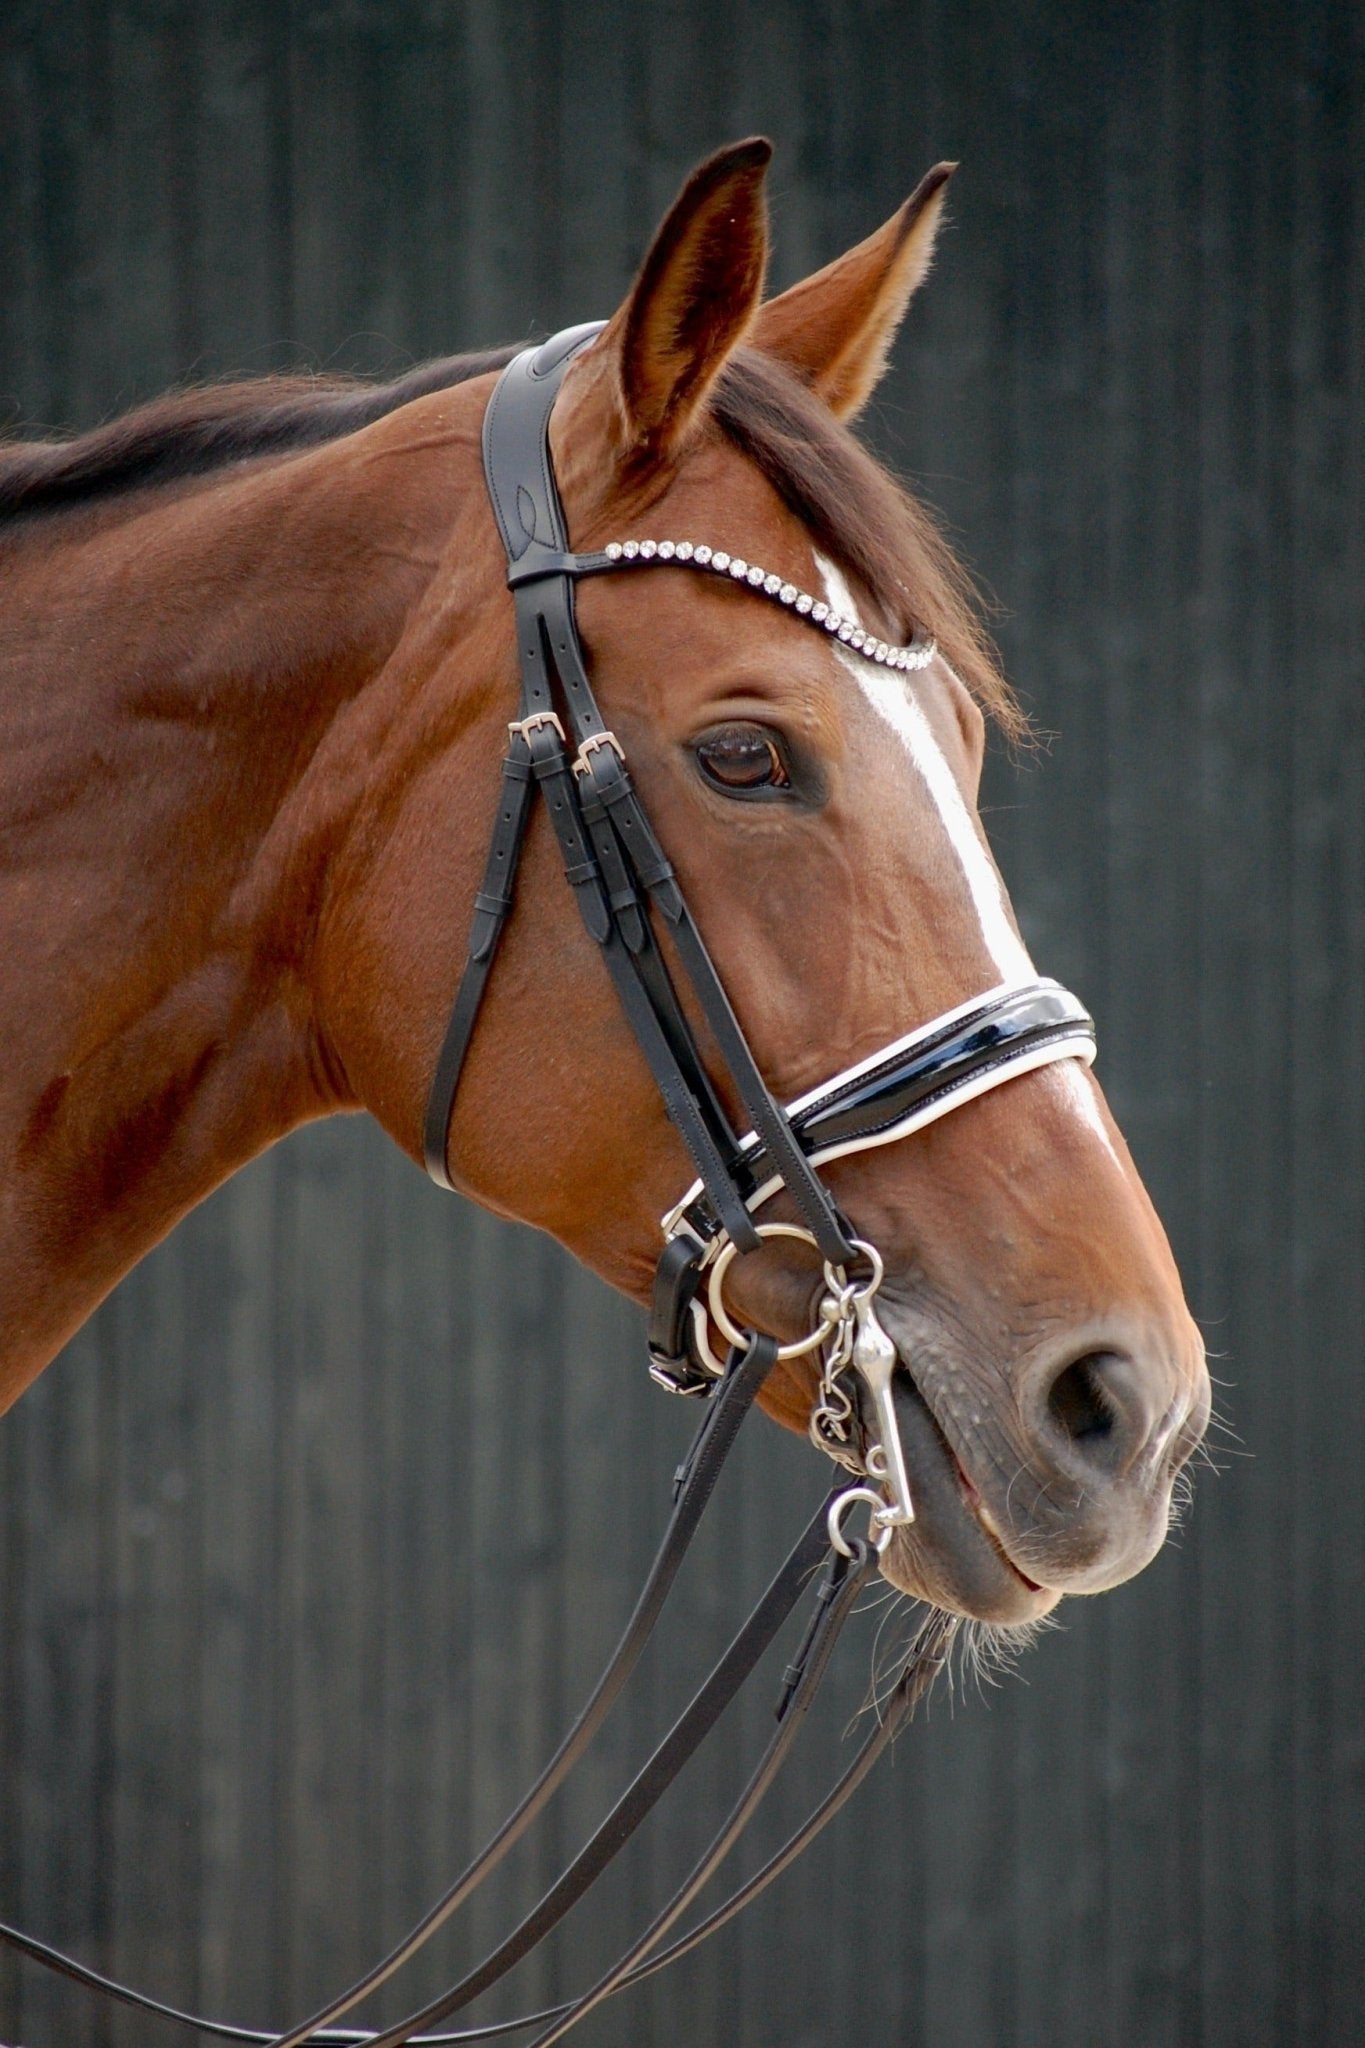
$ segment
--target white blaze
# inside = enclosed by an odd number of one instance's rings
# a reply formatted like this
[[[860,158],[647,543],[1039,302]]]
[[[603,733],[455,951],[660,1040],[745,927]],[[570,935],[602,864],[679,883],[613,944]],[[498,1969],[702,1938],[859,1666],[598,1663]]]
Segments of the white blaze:
[[[897,736],[928,791],[965,882],[978,919],[983,942],[1004,983],[1031,978],[1036,972],[1007,912],[1001,880],[980,839],[957,782],[928,721],[900,672],[874,667],[834,638],[829,642],[872,707]],[[816,555],[829,603],[846,619],[858,621],[853,597],[836,566]]]
[[[1122,1165],[1100,1112],[1093,1086],[1086,1072],[1082,1071],[1076,1061],[1065,1060],[1048,1070],[1073,1106],[1079,1111],[1121,1170]]]

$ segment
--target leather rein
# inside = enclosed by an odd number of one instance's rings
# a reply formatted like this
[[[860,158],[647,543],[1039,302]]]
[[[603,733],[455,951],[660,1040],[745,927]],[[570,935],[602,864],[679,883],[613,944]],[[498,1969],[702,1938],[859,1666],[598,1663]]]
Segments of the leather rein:
[[[1059,1058],[1094,1058],[1094,1026],[1077,999],[1047,980],[994,989],[886,1047],[784,1108],[766,1085],[593,694],[574,618],[574,583],[581,576],[669,563],[732,576],[879,664],[914,669],[933,657],[932,641],[891,649],[773,574],[691,542],[626,541],[589,555],[571,552],[548,445],[550,415],[566,369],[601,324],[572,328],[517,356],[502,373],[484,417],[483,467],[513,590],[521,677],[519,716],[510,724],[498,811],[453,1009],[436,1065],[423,1131],[427,1171],[447,1188],[449,1121],[489,975],[511,906],[533,796],[544,796],[576,902],[699,1178],[664,1220],[649,1333],[650,1373],[667,1389],[707,1400],[699,1431],[674,1480],[674,1506],[658,1552],[621,1640],[574,1724],[523,1799],[437,1903],[373,1969],[301,2024],[283,2033],[210,2022],[128,1989],[2,1922],[0,1940],[87,1989],[223,2040],[302,2048],[305,2043],[475,2042],[540,2025],[533,2048],[548,2048],[605,1998],[689,1953],[767,1887],[822,1830],[870,1770],[944,1665],[957,1618],[930,1608],[870,1733],[826,1797],[769,1862],[690,1929],[662,1946],[731,1848],[788,1756],[844,1625],[894,1529],[914,1519],[913,1503],[890,1390],[897,1355],[876,1314],[882,1258],[853,1232],[816,1171],[821,1162],[902,1138],[1006,1079]],[[779,1358],[818,1353],[821,1386],[811,1421],[812,1439],[855,1478],[835,1485],[719,1662],[589,1841],[508,1937],[436,2000],[386,2030],[339,2028],[334,2023],[399,1970],[475,1891],[542,1811],[600,1728],[649,1639],[742,1421]],[[653,1808],[775,1639],[818,1569],[805,1629],[784,1675],[773,1734],[733,1808],[676,1893],[606,1974],[574,2000],[505,2023],[430,2034],[527,1956],[588,1889]],[[813,1332],[790,1344],[734,1324],[723,1297],[728,1267],[776,1234],[814,1245],[824,1263],[825,1290]],[[655,918],[666,932],[752,1128],[736,1132],[707,1069],[655,935]],[[779,1188],[787,1189],[801,1223],[760,1223],[756,1214]],[[856,1502],[870,1509],[867,1537],[849,1537],[844,1522]]]

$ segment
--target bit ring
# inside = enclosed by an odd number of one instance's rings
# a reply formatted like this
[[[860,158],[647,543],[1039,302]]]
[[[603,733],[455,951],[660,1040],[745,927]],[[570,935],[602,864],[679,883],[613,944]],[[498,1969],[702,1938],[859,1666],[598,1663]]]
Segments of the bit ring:
[[[860,1503],[867,1504],[871,1510],[869,1536],[872,1528],[878,1528],[880,1514],[887,1507],[884,1498],[869,1486],[855,1486],[838,1495],[831,1504],[827,1516],[827,1530],[831,1546],[846,1558],[855,1555],[843,1533],[842,1524],[849,1509]],[[891,1525],[881,1524],[873,1544],[876,1554],[883,1554],[891,1540],[893,1532]]]
[[[722,1289],[724,1277],[739,1250],[733,1240],[728,1240],[716,1257],[709,1276],[707,1299],[711,1316],[717,1327],[731,1345],[743,1347],[748,1341],[750,1335],[735,1324],[724,1304]],[[804,1338],[778,1346],[776,1357],[780,1361],[806,1355],[823,1342],[838,1320],[837,1316],[822,1315],[817,1327]],[[783,1222],[756,1225],[759,1238],[786,1237],[806,1243],[817,1249],[817,1242],[809,1230]]]

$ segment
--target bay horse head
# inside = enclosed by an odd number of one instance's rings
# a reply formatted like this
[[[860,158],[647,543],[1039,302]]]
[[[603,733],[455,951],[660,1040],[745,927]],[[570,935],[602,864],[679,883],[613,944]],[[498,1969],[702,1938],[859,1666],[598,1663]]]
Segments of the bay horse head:
[[[237,398],[194,416],[222,430],[186,455],[187,401],[163,425],[183,458],[156,469],[156,433],[104,444],[102,490],[51,458],[12,538],[19,623],[70,604],[71,561],[43,521],[59,470],[76,505],[65,531],[105,630],[106,775],[133,879],[94,905],[77,985],[19,1005],[30,1040],[4,1243],[20,1301],[12,1392],[135,1257],[226,1172],[306,1116],[365,1106],[415,1159],[495,815],[519,649],[503,551],[479,468],[493,377],[469,363],[370,408],[352,394],[329,413],[290,386],[241,428]],[[567,361],[548,429],[554,470],[575,555],[649,568],[580,582],[576,623],[592,686],[769,1090],[788,1104],[989,996],[1037,983],[975,810],[987,721],[1022,726],[933,526],[847,429],[874,389],[907,302],[927,271],[950,167],[940,165],[885,228],[766,304],[765,143],[723,150],[687,181],[616,315]],[[1174,1479],[1208,1420],[1208,1379],[1165,1236],[1087,1064],[1071,1056],[1020,1069],[895,1142],[837,1148],[820,1170],[841,1216],[884,1265],[877,1305],[897,1359],[888,1388],[917,1510],[885,1550],[883,1572],[902,1589],[987,1621],[1020,1622],[1140,1570],[1164,1540]],[[619,1290],[649,1299],[664,1213],[676,1213],[695,1168],[564,884],[545,812],[532,816],[515,897],[438,1146],[442,1172],[484,1206],[547,1230]],[[794,1344],[824,1314],[830,1275],[797,1229],[730,1265],[724,1294],[730,1317]],[[804,1432],[821,1393],[808,1353],[779,1366],[763,1398],[779,1421]],[[745,1102],[716,1060],[711,1021],[683,986],[682,1001],[723,1117],[744,1131]],[[791,1225],[799,1211],[779,1186],[762,1213]]]

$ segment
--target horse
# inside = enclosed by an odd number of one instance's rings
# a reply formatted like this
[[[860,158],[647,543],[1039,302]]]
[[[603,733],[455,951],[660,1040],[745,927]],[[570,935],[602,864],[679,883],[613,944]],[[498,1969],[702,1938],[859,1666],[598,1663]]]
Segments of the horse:
[[[0,1409],[12,1403],[127,1270],[229,1174],[307,1119],[364,1109],[420,1164],[432,1081],[470,936],[516,687],[517,616],[480,466],[481,433],[505,350],[437,362],[388,384],[278,377],[179,392],[76,439],[15,442],[0,451],[3,1012]],[[986,726],[1024,730],[958,567],[930,518],[852,433],[931,259],[952,165],[938,165],[885,226],[792,288],[765,300],[767,142],[722,149],[685,181],[620,308],[568,359],[547,431],[572,545],[644,571],[582,579],[576,616],[591,680],[768,1090],[790,1105],[885,1046],[1035,977],[976,812]],[[1209,1378],[1166,1237],[1088,1065],[1069,1056],[1016,1072],[897,1142],[849,1148],[821,1170],[855,1243],[876,1249],[887,1354],[886,1426],[899,1433],[915,1507],[899,1516],[886,1460],[864,1468],[888,1518],[879,1566],[891,1584],[954,1613],[1011,1626],[1129,1578],[1163,1543],[1174,1483],[1209,1419]],[[439,1132],[439,1176],[489,1209],[547,1231],[618,1290],[649,1302],[660,1228],[696,1168],[562,882],[545,810],[531,817],[510,916]],[[759,1399],[778,1423],[805,1432],[823,1390],[804,1332],[829,1326],[829,1273],[785,1186],[725,1279],[728,1317],[783,1346]],[[680,999],[720,1115],[743,1131],[745,1102],[716,1051],[713,1021],[685,985]]]

